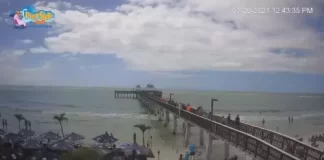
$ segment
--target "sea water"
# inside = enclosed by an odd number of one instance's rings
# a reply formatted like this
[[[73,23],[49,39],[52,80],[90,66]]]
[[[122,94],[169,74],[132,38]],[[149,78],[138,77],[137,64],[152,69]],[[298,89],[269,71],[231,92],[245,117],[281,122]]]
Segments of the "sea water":
[[[119,142],[128,141],[132,141],[134,132],[138,135],[137,142],[142,144],[142,134],[140,130],[133,127],[136,124],[145,124],[153,126],[153,130],[145,134],[145,142],[151,135],[153,138],[153,147],[157,147],[162,152],[166,150],[174,152],[178,149],[183,148],[183,140],[182,125],[181,120],[178,124],[178,128],[176,136],[172,135],[172,115],[170,125],[165,127],[152,115],[148,115],[146,109],[142,107],[136,99],[114,99],[114,90],[119,88],[81,87],[54,87],[10,86],[2,86],[0,89],[0,106],[1,118],[7,119],[8,123],[8,130],[12,132],[18,132],[18,122],[13,115],[17,113],[23,114],[25,118],[32,122],[32,129],[38,133],[42,133],[50,130],[61,134],[60,125],[52,118],[56,114],[65,113],[69,121],[63,122],[63,126],[65,134],[72,132],[80,133],[86,137],[85,143],[92,143],[92,138],[107,131],[119,139]],[[242,121],[255,125],[262,126],[261,122],[264,117],[266,122],[263,127],[275,130],[278,128],[280,132],[291,136],[300,135],[298,136],[308,135],[312,133],[324,131],[324,94],[285,93],[263,93],[241,92],[200,91],[182,90],[163,90],[164,97],[169,97],[169,93],[175,93],[172,97],[176,102],[189,103],[194,107],[203,106],[204,111],[209,111],[211,104],[211,98],[216,98],[220,101],[214,103],[214,113],[226,116],[230,113],[233,118],[239,113]],[[198,143],[199,130],[193,129],[192,142]],[[288,116],[294,116],[294,123],[288,123]],[[21,122],[21,128],[24,128],[24,122]]]

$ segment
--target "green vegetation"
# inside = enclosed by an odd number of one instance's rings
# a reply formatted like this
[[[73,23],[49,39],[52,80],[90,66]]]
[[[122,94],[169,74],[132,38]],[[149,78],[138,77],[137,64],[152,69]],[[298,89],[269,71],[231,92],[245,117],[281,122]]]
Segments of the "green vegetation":
[[[75,151],[69,152],[65,154],[64,154],[59,158],[62,160],[100,160],[100,155],[94,150],[90,148],[80,148],[76,150]]]
[[[20,131],[20,122],[23,120],[25,120],[24,116],[21,114],[14,114],[14,115],[18,121],[18,125],[19,123],[18,128]]]
[[[142,138],[143,142],[143,146],[145,146],[145,142],[144,135],[145,131],[151,129],[152,127],[151,126],[147,126],[144,124],[136,124],[138,125],[134,125],[134,127],[138,128],[142,131],[143,135],[143,140]]]
[[[56,120],[59,122],[61,128],[62,136],[63,137],[64,137],[64,133],[62,123],[64,121],[68,121],[68,118],[64,116],[67,114],[63,113],[62,114],[56,115],[52,118]]]

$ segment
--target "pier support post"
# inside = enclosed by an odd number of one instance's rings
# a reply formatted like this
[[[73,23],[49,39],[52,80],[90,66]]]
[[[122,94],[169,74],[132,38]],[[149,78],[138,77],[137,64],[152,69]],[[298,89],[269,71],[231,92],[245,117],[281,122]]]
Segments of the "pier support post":
[[[212,144],[213,140],[213,137],[210,135],[209,134],[207,147],[206,151],[206,155],[204,156],[206,156],[206,160],[211,160],[212,146],[213,142]]]
[[[188,146],[189,145],[189,141],[191,136],[191,127],[188,121],[186,121],[185,124],[185,146]]]
[[[224,143],[224,158],[227,159],[229,158],[229,143],[225,142]]]
[[[164,110],[165,115],[164,119],[165,117],[165,122],[164,126],[166,127],[168,124],[170,120],[169,116],[169,112],[165,109]]]
[[[154,112],[155,116],[158,115],[159,111],[158,113],[158,106],[154,105]]]
[[[159,121],[162,121],[162,108],[160,107],[158,108],[159,112],[158,110],[159,117]]]
[[[200,135],[199,133],[200,141],[200,146],[204,146],[204,132],[202,128],[200,128]]]
[[[177,118],[179,118],[175,115],[173,115],[174,125],[173,131],[173,135],[175,135],[177,130]]]

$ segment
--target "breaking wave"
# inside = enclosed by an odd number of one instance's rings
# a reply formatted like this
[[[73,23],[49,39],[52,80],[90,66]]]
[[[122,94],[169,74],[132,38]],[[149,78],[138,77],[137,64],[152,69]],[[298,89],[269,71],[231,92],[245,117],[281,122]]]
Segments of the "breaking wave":
[[[261,116],[240,116],[241,120],[246,121],[259,121],[261,122],[264,117],[267,121],[280,120],[288,120],[288,116],[263,116],[259,115]],[[302,119],[306,119],[320,117],[324,116],[324,113],[310,113],[308,114],[302,114],[297,116],[293,116],[294,118],[294,120]]]
[[[10,101],[13,102],[23,103],[30,104],[37,104],[50,105],[63,107],[76,108],[80,108],[81,106],[74,105],[70,104],[62,104],[47,102],[30,101],[17,100],[13,100],[15,101]]]
[[[149,115],[145,114],[135,113],[102,113],[84,112],[66,112],[65,111],[66,115],[71,116],[90,117],[94,117],[107,118],[117,118],[134,119],[147,119]],[[48,112],[44,112],[44,114],[53,114],[51,115],[62,113],[58,111],[50,111]],[[153,116],[150,117],[153,118]]]

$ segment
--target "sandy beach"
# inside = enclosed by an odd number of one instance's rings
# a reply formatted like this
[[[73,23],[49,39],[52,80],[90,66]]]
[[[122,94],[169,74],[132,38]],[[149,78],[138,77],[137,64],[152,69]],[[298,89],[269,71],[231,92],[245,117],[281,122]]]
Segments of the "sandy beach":
[[[154,120],[154,126],[157,126],[151,131],[151,135],[159,136],[157,138],[153,138],[154,142],[152,150],[156,156],[155,160],[158,157],[157,152],[159,149],[160,153],[160,160],[178,160],[180,155],[181,154],[185,155],[185,154],[188,149],[189,148],[184,146],[184,134],[182,131],[182,125],[183,121],[178,122],[176,135],[172,135],[173,124],[173,120],[171,119],[169,124],[166,129],[162,123]],[[190,140],[190,144],[196,144],[197,148],[197,155],[195,156],[195,160],[205,160],[205,154],[208,137],[208,133],[204,132],[204,146],[199,146],[199,128],[194,126],[191,130],[192,134]],[[213,149],[211,157],[212,160],[225,160],[224,147],[224,142],[221,140],[213,140]],[[230,145],[230,157],[237,155],[239,160],[249,160],[253,158],[241,150]]]

